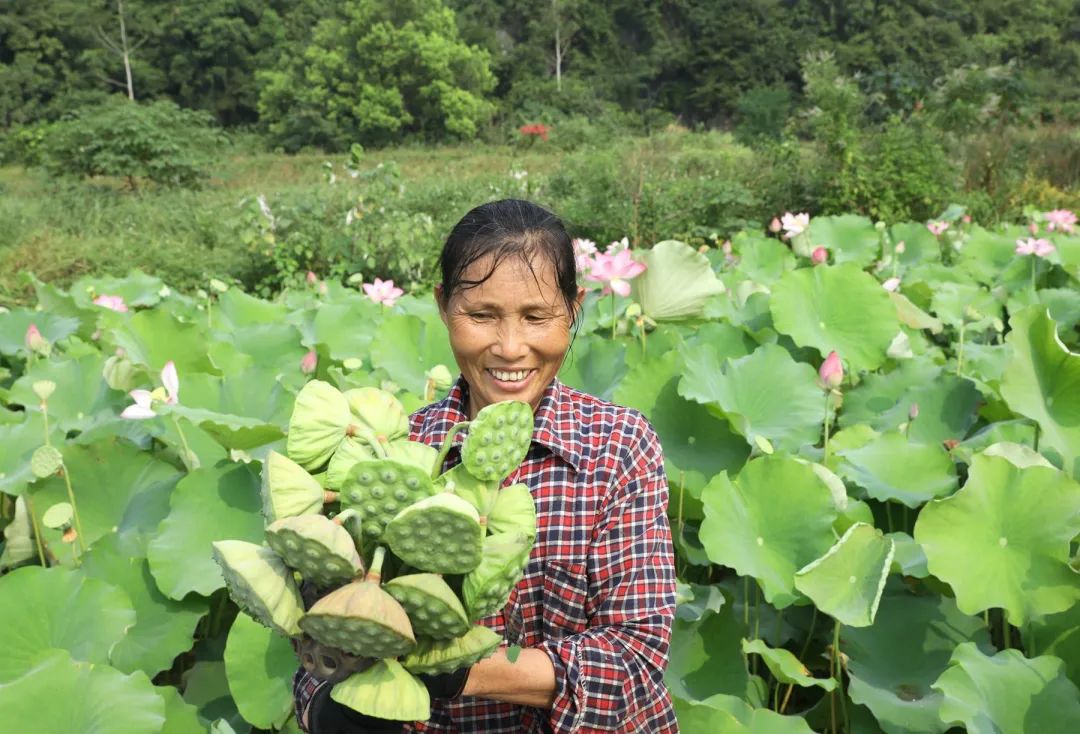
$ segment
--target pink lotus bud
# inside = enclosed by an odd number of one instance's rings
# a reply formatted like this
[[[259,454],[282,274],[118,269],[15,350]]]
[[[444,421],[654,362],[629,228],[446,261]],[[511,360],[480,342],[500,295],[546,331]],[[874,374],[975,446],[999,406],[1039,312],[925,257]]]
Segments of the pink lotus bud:
[[[306,282],[308,286],[314,286],[317,281],[317,277],[314,272],[309,270],[306,274]]]
[[[25,334],[25,343],[27,348],[32,352],[43,354],[48,354],[50,347],[49,342],[41,333],[35,324],[31,323],[28,327]]]
[[[970,215],[966,214],[962,216],[962,222],[965,224],[969,224],[973,221]]]
[[[775,234],[781,232],[782,225],[780,219],[775,216],[771,221],[769,225],[769,231]]]
[[[698,249],[699,254],[704,254],[708,252],[710,248],[709,247],[708,245],[701,245]]]
[[[306,375],[315,372],[317,365],[317,355],[315,351],[311,350],[306,353],[302,359],[300,365],[301,372]]]
[[[912,403],[909,409],[908,416],[910,420],[914,420],[918,417],[919,413],[919,407],[918,403]]]
[[[730,240],[726,240],[722,243],[721,248],[722,252],[726,255],[731,255],[733,248],[732,244]]]
[[[812,251],[811,258],[814,265],[819,265],[827,262],[828,258],[828,250],[823,246],[818,246]]]
[[[843,380],[844,373],[840,357],[836,351],[831,351],[822,364],[819,370],[819,377],[821,385],[826,389],[835,389],[839,387]]]
[[[1030,233],[1033,235],[1037,234],[1039,229],[1037,222],[1030,222],[1028,228]]]
[[[326,281],[320,281],[318,288],[320,295],[328,295],[328,287]]]

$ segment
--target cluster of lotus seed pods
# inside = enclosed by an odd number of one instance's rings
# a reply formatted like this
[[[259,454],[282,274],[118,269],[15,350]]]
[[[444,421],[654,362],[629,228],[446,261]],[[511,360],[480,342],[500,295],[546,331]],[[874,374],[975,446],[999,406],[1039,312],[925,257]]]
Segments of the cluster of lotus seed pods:
[[[372,387],[343,391],[314,379],[297,394],[284,454],[270,452],[263,465],[262,504],[266,524],[265,545],[230,539],[214,543],[214,553],[232,598],[247,614],[280,633],[298,639],[304,667],[334,682],[333,699],[369,716],[407,721],[427,719],[430,706],[428,692],[414,674],[449,672],[472,664],[497,650],[503,639],[478,621],[501,608],[525,570],[537,528],[532,495],[524,484],[501,485],[522,462],[532,440],[533,416],[528,404],[510,400],[481,409],[473,421],[454,426],[440,449],[409,440],[408,413],[392,394]],[[441,469],[454,437],[465,430],[460,464],[443,473]],[[306,611],[300,585],[321,595]]]

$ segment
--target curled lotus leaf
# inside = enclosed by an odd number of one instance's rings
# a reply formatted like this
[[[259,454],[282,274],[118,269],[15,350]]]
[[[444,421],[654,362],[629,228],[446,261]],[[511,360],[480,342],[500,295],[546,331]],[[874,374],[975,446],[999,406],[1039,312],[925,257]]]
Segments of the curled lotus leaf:
[[[213,556],[221,568],[223,577],[232,599],[245,611],[262,624],[286,636],[298,636],[300,632],[299,622],[303,614],[303,603],[291,572],[277,554],[269,548],[240,540],[225,540],[213,542]]]
[[[435,639],[448,639],[465,634],[470,626],[465,610],[457,596],[440,575],[429,573],[421,573],[396,577],[383,587],[390,594],[406,609],[416,635]]]
[[[402,721],[422,721],[430,718],[430,696],[422,682],[410,673],[397,660],[385,659],[377,662],[365,671],[357,673],[335,685],[331,692],[331,699],[363,714],[383,719]]]
[[[484,539],[483,557],[479,565],[463,578],[462,596],[470,621],[476,621],[502,608],[505,604],[512,589],[522,577],[529,558],[532,542],[526,534],[519,532],[510,532],[490,535]]]
[[[263,466],[261,491],[263,510],[263,514],[267,522],[273,522],[281,518],[321,513],[324,502],[325,492],[322,485],[301,466],[287,457],[274,451],[270,451]]]
[[[363,571],[363,565],[352,538],[342,526],[320,514],[284,518],[274,522],[266,530],[266,542],[290,568],[300,572],[304,579],[312,582],[319,587],[328,587],[347,582]]]
[[[815,560],[796,573],[794,583],[796,588],[812,600],[818,608],[844,625],[856,627],[871,626],[874,620],[895,551],[894,542],[871,525],[859,522],[850,526],[843,536],[824,556]]]
[[[407,436],[409,429],[408,416],[401,402],[392,393],[373,387],[361,387],[348,390],[344,394],[348,402],[348,406],[358,430],[369,432],[381,442],[386,442]]]
[[[533,431],[533,414],[528,404],[520,401],[502,401],[482,408],[469,425],[468,434],[461,448],[462,462],[470,473],[483,480],[502,481],[516,468],[524,458],[531,443]]]
[[[359,462],[350,469],[340,495],[343,509],[354,509],[361,515],[363,537],[366,542],[376,542],[382,535],[387,525],[401,510],[433,494],[434,488],[428,472],[411,465],[387,459]]]
[[[378,574],[371,574],[363,581],[355,581],[332,592],[318,601],[300,621],[300,627],[318,642],[342,649],[354,655],[379,658],[400,656],[411,650],[416,644],[410,620],[404,608],[388,593],[380,587]]]
[[[521,483],[517,483],[498,491],[493,505],[487,517],[487,529],[492,533],[519,531],[523,533],[531,540],[535,538],[536,530],[536,513],[534,500],[528,486]]]
[[[452,494],[443,492],[417,502],[401,510],[386,526],[383,537],[394,554],[413,567],[433,573],[462,574],[472,571],[481,561],[484,531],[478,513],[469,502]]]
[[[352,417],[347,399],[339,390],[328,383],[318,380],[312,380],[304,385],[297,395],[289,425],[286,449],[288,456],[304,468],[310,470],[317,469],[327,462],[344,439],[352,421]]]
[[[451,639],[443,640],[422,639],[415,649],[402,659],[402,664],[409,672],[431,674],[448,673],[471,665],[493,653],[503,641],[501,636],[490,628],[480,625],[473,625],[465,634]]]
[[[40,478],[46,478],[51,476],[57,472],[63,464],[63,457],[60,451],[56,448],[50,445],[44,445],[36,449],[31,456],[31,470],[35,477]]]

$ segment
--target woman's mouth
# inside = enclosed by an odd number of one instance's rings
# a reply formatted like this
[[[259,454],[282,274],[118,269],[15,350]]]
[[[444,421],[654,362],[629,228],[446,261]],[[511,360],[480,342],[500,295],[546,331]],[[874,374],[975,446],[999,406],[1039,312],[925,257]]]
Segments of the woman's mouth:
[[[512,391],[521,388],[528,383],[535,370],[531,369],[508,370],[494,369],[488,368],[486,371],[500,388]]]

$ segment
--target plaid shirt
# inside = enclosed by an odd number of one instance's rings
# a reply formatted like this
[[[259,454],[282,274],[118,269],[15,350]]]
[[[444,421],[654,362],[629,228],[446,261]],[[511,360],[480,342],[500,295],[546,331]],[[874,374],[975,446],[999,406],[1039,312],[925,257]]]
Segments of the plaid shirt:
[[[668,488],[659,440],[647,420],[637,411],[617,406],[554,382],[546,390],[536,411],[533,443],[523,463],[502,485],[524,482],[533,494],[537,512],[537,537],[523,578],[514,588],[504,609],[480,621],[503,635],[507,643],[542,649],[550,657],[556,675],[556,694],[551,711],[468,697],[452,701],[435,701],[431,719],[407,728],[415,732],[511,734],[619,732],[627,734],[675,734],[678,730],[670,698],[663,680],[675,607],[673,553],[667,516]],[[467,420],[467,384],[461,378],[445,399],[421,409],[411,416],[411,439],[439,447],[453,424]],[[453,448],[444,469],[460,462],[459,449]],[[463,438],[459,433],[452,442],[458,448]]]

